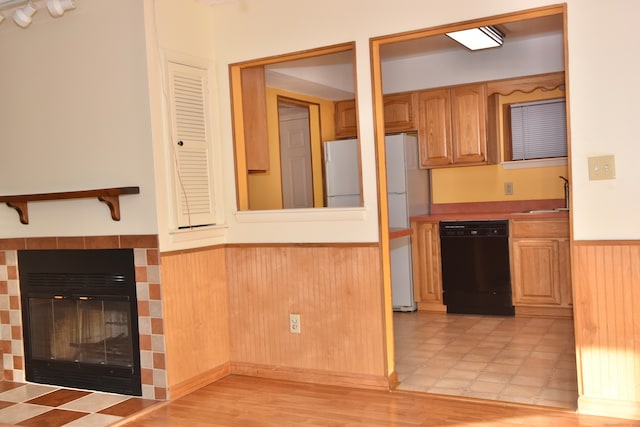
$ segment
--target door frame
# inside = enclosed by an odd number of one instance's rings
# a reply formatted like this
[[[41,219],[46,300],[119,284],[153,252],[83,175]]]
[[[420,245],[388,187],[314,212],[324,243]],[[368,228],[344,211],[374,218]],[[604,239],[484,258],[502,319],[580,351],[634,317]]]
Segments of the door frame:
[[[397,384],[397,372],[395,368],[395,340],[393,326],[393,311],[391,287],[390,241],[389,236],[385,145],[384,112],[382,81],[381,47],[387,44],[418,39],[481,26],[487,26],[553,15],[562,15],[564,23],[563,33],[565,78],[567,105],[567,128],[568,166],[569,175],[572,175],[571,152],[571,141],[569,105],[567,21],[567,9],[565,4],[561,4],[531,9],[455,23],[425,29],[369,38],[372,85],[372,94],[377,177],[378,200],[379,236],[381,251],[381,266],[383,282],[384,322],[385,331],[384,336],[386,357],[385,361],[386,373],[390,385],[393,389]],[[573,219],[570,215],[571,270],[573,270]],[[578,372],[578,388],[582,381],[580,372]]]

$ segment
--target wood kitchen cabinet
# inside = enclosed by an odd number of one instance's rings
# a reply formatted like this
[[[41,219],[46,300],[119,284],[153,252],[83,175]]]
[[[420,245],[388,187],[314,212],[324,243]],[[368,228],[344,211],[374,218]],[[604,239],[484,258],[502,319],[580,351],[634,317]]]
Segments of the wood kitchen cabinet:
[[[414,290],[414,298],[418,305],[418,310],[425,311],[445,312],[447,306],[443,305],[442,292],[441,259],[440,248],[439,223],[436,221],[432,222],[411,222],[413,234],[412,241],[412,250]]]
[[[483,164],[488,163],[487,152],[487,92],[485,83],[421,91],[418,95],[418,130],[420,145],[420,163],[422,168]]]
[[[566,317],[572,317],[572,299],[570,269],[569,223],[567,218],[555,219],[535,219],[513,220],[511,224],[511,268],[513,295],[513,300],[517,315]]]
[[[242,95],[243,122],[244,124],[244,139],[247,171],[265,171],[269,170],[269,149],[267,117],[266,89],[264,67],[260,66],[256,67],[242,68],[241,73]]]
[[[357,137],[357,119],[356,100],[346,100],[344,101],[339,101],[335,103],[335,138],[353,138]]]
[[[389,95],[385,95],[383,99],[384,117],[385,132],[390,133],[413,131],[417,129],[417,125],[415,122],[415,118],[417,107],[417,102],[418,96],[417,92],[409,92]]]
[[[410,131],[414,131],[418,128],[415,122],[415,116],[417,108],[417,92],[407,92],[383,96],[384,110],[385,133],[393,133]],[[356,104],[355,100],[340,101],[335,103],[335,130],[336,138],[342,138],[357,137],[357,117]]]

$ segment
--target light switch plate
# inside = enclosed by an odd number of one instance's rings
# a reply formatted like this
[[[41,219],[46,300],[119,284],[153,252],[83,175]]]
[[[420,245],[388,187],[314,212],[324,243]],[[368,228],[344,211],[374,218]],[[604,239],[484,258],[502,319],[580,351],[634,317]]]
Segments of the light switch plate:
[[[615,159],[614,155],[605,155],[607,156],[588,157],[589,176],[589,180],[602,180],[615,179]]]

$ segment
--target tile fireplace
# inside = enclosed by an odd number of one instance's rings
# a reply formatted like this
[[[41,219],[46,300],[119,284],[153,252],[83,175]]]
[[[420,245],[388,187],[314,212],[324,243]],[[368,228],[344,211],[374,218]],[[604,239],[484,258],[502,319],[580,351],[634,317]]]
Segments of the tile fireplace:
[[[110,391],[122,394],[139,395],[147,399],[160,400],[168,399],[165,358],[162,300],[157,235],[118,235],[113,236],[95,236],[0,239],[0,378],[17,382],[35,382],[59,385],[57,381],[47,377],[60,374],[59,369],[52,361],[58,361],[67,367],[90,366],[91,376],[103,375],[102,383],[121,383]],[[103,264],[105,254],[114,253],[124,254],[129,269],[123,274],[129,278],[92,276],[89,282],[97,288],[98,298],[87,293],[86,286],[79,291],[77,282],[70,289],[52,292],[49,285],[59,280],[50,278],[34,290],[24,289],[22,265],[28,267],[29,262],[24,254],[47,252],[60,249],[65,253],[84,253],[99,254]],[[123,280],[128,280],[129,290],[125,295],[109,295],[105,280],[118,288]],[[84,374],[73,380],[79,382],[69,387],[101,390],[105,387],[83,384],[88,377]],[[39,315],[23,314],[23,308],[43,309]],[[132,372],[134,379],[121,380],[119,371]],[[137,384],[119,389],[123,382]],[[36,363],[26,361],[35,354]],[[63,375],[75,377],[76,371]],[[86,280],[75,277],[70,282]],[[34,323],[36,327],[27,329],[30,323]]]
[[[26,380],[39,383],[141,396],[140,356],[133,249],[102,249],[84,250],[50,249],[46,250],[18,250],[18,258],[24,344]]]

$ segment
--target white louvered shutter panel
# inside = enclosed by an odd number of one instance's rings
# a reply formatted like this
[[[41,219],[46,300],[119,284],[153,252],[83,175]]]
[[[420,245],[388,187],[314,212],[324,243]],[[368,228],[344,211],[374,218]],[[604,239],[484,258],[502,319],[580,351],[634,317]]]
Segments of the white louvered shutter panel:
[[[216,219],[210,166],[208,116],[207,71],[199,68],[168,62],[168,77],[170,84],[170,110],[172,126],[172,137],[173,175],[178,227],[183,228],[214,224]]]

